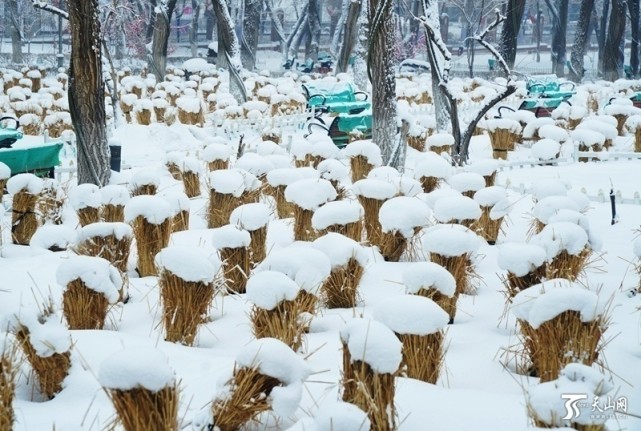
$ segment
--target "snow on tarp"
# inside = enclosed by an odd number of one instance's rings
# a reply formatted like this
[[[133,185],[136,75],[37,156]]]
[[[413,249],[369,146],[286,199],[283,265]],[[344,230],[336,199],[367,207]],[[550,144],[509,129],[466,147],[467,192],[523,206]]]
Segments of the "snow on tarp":
[[[123,283],[120,273],[110,262],[105,259],[99,257],[85,256],[73,256],[62,262],[59,266],[56,273],[56,281],[62,286],[66,286],[71,282],[77,279],[81,280],[87,288],[102,294],[106,297],[110,304],[114,304],[119,299],[119,291],[122,287]]]
[[[213,282],[221,266],[221,262],[215,254],[208,252],[205,248],[182,246],[171,246],[163,249],[155,256],[155,261],[156,267],[160,270],[166,270],[183,280],[190,282],[198,282],[209,283]]]
[[[298,284],[281,272],[271,271],[262,271],[253,275],[248,279],[246,288],[247,294],[247,298],[258,307],[267,310],[272,310],[278,306],[282,301],[291,301],[296,298],[300,290]]]
[[[140,196],[136,196],[130,199],[125,206],[124,211],[125,221],[129,223],[133,222],[137,217],[142,216],[148,222],[154,224],[161,224],[174,215],[172,208],[163,198],[156,196],[142,195]]]
[[[42,179],[32,174],[26,173],[18,174],[8,179],[6,184],[6,188],[9,194],[15,194],[21,191],[26,191],[31,194],[35,195],[39,194],[42,190],[44,183]]]
[[[480,206],[475,200],[465,196],[454,196],[450,197],[444,197],[437,200],[434,205],[434,215],[437,220],[442,223],[465,220],[476,220],[480,218],[482,213]]]
[[[362,156],[367,159],[368,163],[376,167],[382,165],[382,158],[380,148],[375,144],[370,141],[364,141],[355,141],[346,146],[342,151],[343,155],[347,158],[350,158],[358,156]]]
[[[530,243],[518,243],[504,243],[499,245],[497,261],[500,268],[504,270],[508,271],[518,277],[522,277],[543,265],[546,260],[546,250],[539,245]]]
[[[251,232],[266,226],[272,213],[269,207],[263,203],[248,203],[250,204],[245,204],[238,207],[233,210],[230,216],[230,223],[239,227],[240,228]]]
[[[340,331],[340,336],[343,343],[347,344],[352,362],[359,361],[367,363],[375,373],[382,374],[391,374],[396,372],[400,365],[402,358],[402,344],[392,330],[382,323],[374,320],[364,319],[353,319],[346,324]]]
[[[449,316],[440,306],[430,299],[416,295],[398,295],[387,299],[378,304],[374,309],[374,319],[384,324],[397,334],[407,334],[423,336],[435,333],[441,330],[447,326],[449,321]]]
[[[424,250],[430,253],[435,253],[447,257],[461,256],[465,254],[474,254],[480,247],[482,240],[476,233],[462,225],[454,224],[440,224],[429,228],[424,231],[422,243]]]
[[[267,173],[267,181],[272,187],[285,186],[302,179],[316,179],[320,177],[320,172],[311,167],[305,167],[301,168],[281,168],[272,170]]]
[[[552,279],[524,290],[517,294],[512,301],[511,312],[519,319],[525,321],[535,329],[539,328],[542,324],[552,319],[566,311],[575,311],[580,313],[582,322],[592,322],[605,313],[605,304],[600,299],[597,294],[576,283],[571,282],[565,279]]]
[[[338,233],[331,232],[318,238],[312,242],[312,246],[325,254],[330,260],[332,268],[340,268],[346,266],[350,259],[354,258],[363,268],[366,268],[369,262],[369,257],[362,245],[350,238]]]
[[[211,229],[212,235],[212,242],[215,248],[219,249],[230,248],[242,248],[250,246],[251,238],[249,232],[239,228],[234,225],[230,224],[217,228]]]
[[[87,184],[81,184],[71,189],[68,194],[70,206],[77,211],[85,208],[99,208],[102,204],[102,198],[99,187],[93,184],[85,183]]]
[[[432,212],[428,205],[419,199],[405,196],[400,196],[388,200],[384,202],[379,211],[379,220],[381,224],[383,232],[389,233],[398,232],[406,238],[411,238],[415,233],[415,228],[421,228],[430,225],[431,214]]]
[[[363,179],[356,182],[352,185],[352,191],[355,195],[378,200],[386,200],[394,197],[397,193],[397,188],[392,184],[388,182],[374,179]]]
[[[306,210],[315,210],[322,205],[337,198],[337,193],[334,187],[328,180],[308,178],[296,181],[288,185],[285,190],[285,199],[290,202]]]
[[[451,297],[454,295],[456,287],[456,281],[451,273],[447,269],[442,266],[432,262],[417,262],[410,265],[403,273],[402,279],[408,293],[413,294],[417,294],[420,289],[427,289],[431,288],[435,289],[445,296]]]
[[[176,381],[175,373],[169,364],[168,359],[163,353],[156,349],[144,347],[128,347],[116,352],[109,356],[101,363],[98,375],[98,380],[103,387],[108,389],[126,391],[141,388],[154,392],[174,385]]]
[[[557,256],[564,251],[571,255],[577,255],[583,251],[585,247],[589,245],[588,239],[588,235],[584,229],[574,223],[568,222],[557,222],[546,225],[542,231],[532,237],[531,241],[542,246],[546,251],[547,258],[550,260]]]
[[[44,225],[39,227],[30,239],[30,246],[46,249],[56,247],[60,249],[65,249],[76,241],[76,231],[67,226],[61,225]]]

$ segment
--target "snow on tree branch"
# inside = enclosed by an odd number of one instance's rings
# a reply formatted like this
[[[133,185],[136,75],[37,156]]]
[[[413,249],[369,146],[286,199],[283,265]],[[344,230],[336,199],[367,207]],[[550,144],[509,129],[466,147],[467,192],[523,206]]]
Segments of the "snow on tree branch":
[[[474,40],[486,48],[496,59],[498,63],[503,70],[508,79],[511,75],[511,71],[505,60],[495,47],[486,41],[485,40],[486,35],[501,24],[507,18],[501,14],[497,9],[495,20],[484,30],[479,34],[474,36]]]
[[[48,3],[47,1],[37,0],[32,0],[32,4],[35,8],[47,11],[68,20],[70,15],[65,11]]]

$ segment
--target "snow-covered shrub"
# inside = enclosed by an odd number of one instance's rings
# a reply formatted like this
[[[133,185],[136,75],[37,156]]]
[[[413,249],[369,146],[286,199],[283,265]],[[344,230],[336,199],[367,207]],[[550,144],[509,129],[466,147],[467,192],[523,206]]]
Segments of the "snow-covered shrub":
[[[625,123],[625,127],[630,133],[634,134],[634,151],[641,152],[641,115],[634,115],[629,117],[628,117]]]
[[[433,262],[417,262],[410,265],[403,273],[402,280],[407,293],[424,297],[432,300],[437,304],[449,315],[454,315],[456,308],[456,300],[455,296],[456,288],[456,281],[453,276],[447,269],[440,265]],[[451,324],[451,318],[448,318]]]
[[[172,225],[171,229],[172,233],[188,230],[190,221],[190,200],[184,192],[174,189],[169,189],[158,194],[158,196],[165,200],[170,206],[172,213]]]
[[[223,263],[223,269],[225,280],[225,285],[228,291],[236,293],[245,293],[247,281],[251,268],[250,255],[250,248],[251,238],[249,233],[245,230],[241,229],[234,225],[229,224],[212,230],[212,241],[215,248],[219,251],[221,260]]]
[[[467,196],[458,195],[456,196],[443,197],[435,201],[434,206],[434,216],[439,223],[457,223],[469,227],[477,223],[482,214],[479,203]]]
[[[132,123],[132,115],[135,106],[138,101],[138,96],[132,93],[129,93],[121,95],[120,100],[120,106],[121,110],[125,116],[127,123]]]
[[[244,170],[257,177],[261,182],[265,179],[268,172],[275,168],[272,162],[266,157],[255,153],[245,152],[236,162],[234,166],[235,168]]]
[[[375,144],[370,141],[355,141],[346,146],[342,151],[344,156],[350,160],[352,182],[354,183],[367,177],[368,173],[374,168],[382,165],[382,158],[380,148]]]
[[[66,130],[72,131],[73,129],[70,113],[66,112],[55,112],[50,114],[45,117],[43,122],[45,130],[47,131],[50,138],[60,138]]]
[[[285,199],[289,202],[293,204],[294,220],[294,240],[312,240],[316,235],[312,225],[312,218],[314,211],[324,204],[331,201],[335,200],[337,196],[337,192],[329,181],[322,179],[301,179],[288,185],[285,190]]]
[[[296,181],[303,179],[318,179],[320,175],[318,171],[310,167],[304,168],[280,168],[272,170],[266,175],[267,184],[266,193],[272,196],[275,201],[278,217],[282,219],[292,217],[293,213],[293,205],[286,200],[285,195],[285,190],[288,185]]]
[[[546,252],[544,248],[539,245],[530,243],[504,243],[499,246],[497,259],[499,267],[507,272],[504,282],[509,298],[513,298],[517,294],[522,291],[540,283],[546,275]]]
[[[496,159],[507,159],[507,151],[514,151],[516,143],[520,142],[522,138],[522,128],[518,121],[505,118],[501,118],[499,119],[490,119],[485,121],[485,126],[488,132],[493,151],[493,157]]]
[[[157,193],[159,186],[159,180],[160,180],[158,171],[151,169],[144,169],[135,172],[131,178],[129,185],[131,196],[150,195],[154,195]]]
[[[483,176],[485,183],[485,187],[491,187],[495,185],[496,176],[498,171],[501,166],[501,162],[497,160],[493,159],[483,159],[476,161],[466,167],[466,172],[474,173]]]
[[[546,225],[550,222],[550,218],[557,214],[559,211],[564,210],[578,211],[579,207],[575,201],[564,194],[568,191],[561,187],[554,193],[559,193],[563,192],[563,195],[554,194],[540,198],[536,203],[532,211],[533,216],[533,220],[531,229],[535,234],[541,232]],[[550,193],[554,191],[549,188]]]
[[[79,220],[80,226],[85,226],[89,224],[99,222],[100,220],[100,209],[102,205],[102,198],[99,187],[93,184],[85,183],[87,184],[80,184],[69,191],[69,202],[71,206],[76,212]]]
[[[178,119],[182,124],[195,125],[199,125],[202,127],[204,123],[204,111],[200,99],[192,96],[181,96],[176,99],[176,105],[178,109]]]
[[[24,134],[27,135],[37,136],[41,134],[42,124],[41,119],[38,115],[31,113],[27,113],[19,116],[19,122],[21,127]]]
[[[539,117],[541,118],[536,118],[527,123],[523,129],[522,134],[523,138],[527,140],[536,141],[540,139],[539,131],[541,127],[545,126],[554,125],[555,123],[553,119],[549,117]]]
[[[440,185],[442,181],[447,179],[454,171],[452,166],[444,158],[433,153],[425,153],[419,160],[414,171],[414,178],[421,182],[424,193],[429,193],[435,190]]]
[[[379,211],[379,221],[381,225],[381,235],[378,242],[372,244],[378,246],[381,253],[387,261],[397,262],[407,250],[412,238],[424,227],[430,225],[430,220],[432,211],[424,202],[419,199],[405,196],[399,196],[388,200],[383,203]]]
[[[339,160],[333,159],[327,159],[320,162],[316,167],[320,174],[321,178],[325,179],[331,182],[334,187],[337,191],[338,195],[337,199],[341,199],[345,198],[346,190],[341,184],[341,181],[347,177],[349,173],[349,168],[344,163]]]
[[[15,419],[13,405],[13,401],[15,397],[15,389],[16,379],[19,370],[18,366],[17,351],[14,338],[8,334],[0,334],[0,400],[3,400],[0,404],[0,429],[12,430]]]
[[[267,228],[271,213],[270,207],[263,203],[250,203],[239,206],[231,212],[229,223],[249,232],[250,238],[250,257],[251,265],[255,266],[264,260],[267,253],[266,245],[267,233]]]
[[[474,195],[474,199],[480,206],[482,213],[478,220],[474,225],[474,230],[490,244],[495,244],[497,240],[498,236],[501,231],[501,225],[504,218],[509,212],[510,208],[510,204],[507,198],[506,188],[493,186],[478,190]]]
[[[180,171],[185,193],[190,199],[201,195],[200,173],[203,169],[199,160],[193,157],[184,157],[179,166]]]
[[[537,159],[543,161],[548,161],[553,160],[558,158],[560,154],[561,146],[559,142],[553,139],[546,138],[538,141],[533,144],[531,150],[532,156]]]
[[[143,125],[151,125],[152,113],[154,109],[154,104],[151,100],[147,99],[143,99],[141,100],[137,100],[134,105],[133,111],[135,115],[137,123]]]

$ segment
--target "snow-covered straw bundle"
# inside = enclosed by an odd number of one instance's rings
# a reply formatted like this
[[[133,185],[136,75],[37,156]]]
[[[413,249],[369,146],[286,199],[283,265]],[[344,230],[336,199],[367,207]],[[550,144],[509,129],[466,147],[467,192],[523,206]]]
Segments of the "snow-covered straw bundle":
[[[544,382],[556,379],[564,366],[573,362],[581,362],[586,365],[591,365],[598,359],[602,347],[601,338],[608,325],[605,303],[596,293],[565,279],[552,279],[521,292],[513,298],[511,310],[517,319],[522,337],[524,350],[532,365],[534,374]]]
[[[180,166],[183,159],[187,156],[182,152],[178,151],[174,151],[167,154],[164,162],[165,166],[174,179],[178,181],[182,180]]]
[[[26,135],[39,136],[42,125],[41,119],[38,115],[31,113],[27,113],[19,116],[19,122],[23,132]]]
[[[154,115],[155,113],[156,122],[161,123],[166,123],[166,113],[170,106],[168,101],[164,99],[159,98],[152,100]]]
[[[604,135],[596,131],[585,129],[578,129],[578,128],[571,133],[572,140],[578,145],[579,151],[590,151],[597,152],[601,151],[605,143],[606,139]],[[586,162],[591,159],[587,157],[579,157],[579,162]],[[593,156],[592,160],[597,160],[599,159]]]
[[[548,224],[539,234],[533,237],[531,241],[542,246],[545,250],[547,259],[546,270],[546,278],[565,278],[574,281],[583,273],[588,263],[593,250],[587,233],[582,226],[566,221],[561,221]]]
[[[502,162],[494,159],[482,159],[471,164],[466,167],[466,171],[481,175],[484,178],[486,187],[491,187],[495,185],[496,178],[498,169],[500,168]]]
[[[425,193],[429,193],[437,189],[443,180],[448,178],[453,172],[452,166],[442,157],[433,153],[425,153],[417,164],[414,171],[414,178],[420,182]]]
[[[31,315],[27,316],[22,314],[15,330],[15,336],[21,347],[37,378],[42,393],[49,399],[62,390],[62,383],[68,373],[71,363],[70,359],[71,337],[70,333],[59,321],[58,316],[52,315],[39,317]]]
[[[473,229],[491,245],[496,243],[498,236],[501,231],[501,225],[504,218],[509,212],[509,203],[505,188],[496,186],[491,186],[477,191],[474,195],[474,199],[480,206],[482,213],[477,222],[473,224]]]
[[[229,160],[234,149],[229,145],[218,143],[213,143],[206,146],[200,154],[200,158],[207,163],[209,171],[221,170],[228,169],[229,165]]]
[[[364,211],[362,206],[359,202],[352,200],[340,200],[326,203],[317,209],[312,216],[312,227],[322,235],[331,232],[339,233],[359,243],[362,238],[363,221]]]
[[[379,218],[379,212],[383,204],[389,199],[393,198],[397,193],[397,188],[389,182],[375,179],[362,179],[352,185],[352,192],[356,195],[364,210],[364,223],[368,241],[373,244],[380,244],[380,239],[382,235],[382,229]]]
[[[134,111],[136,118],[138,124],[145,125],[150,125],[151,123],[152,113],[154,106],[152,101],[148,99],[137,100],[134,106],[133,111]]]
[[[305,328],[299,317],[303,311],[300,302],[296,301],[300,288],[297,283],[282,273],[274,271],[263,271],[255,274],[250,278],[247,284],[247,298],[254,304],[250,314],[250,319],[252,323],[252,332],[256,338],[274,338],[280,340],[295,351],[303,345],[303,333]]]
[[[86,256],[75,256],[61,263],[56,274],[57,283],[64,287],[63,300],[63,313],[67,322],[69,329],[103,329],[109,306],[114,304],[119,298],[123,282],[118,270],[103,258]]]
[[[220,268],[220,262],[217,257],[207,254],[203,249],[183,246],[171,246],[160,251],[155,257],[155,261],[159,277],[160,294],[162,305],[165,340],[192,346],[196,337],[199,324],[205,321],[215,292],[214,280]]]
[[[121,185],[107,185],[100,189],[101,201],[102,206],[100,212],[102,220],[106,222],[124,222],[124,207],[130,198],[130,194],[127,188]]]
[[[49,224],[39,227],[30,240],[30,246],[44,249],[55,252],[66,250],[76,241],[76,231],[67,226],[61,225],[53,225]]]
[[[401,364],[401,372],[404,376],[433,384],[437,382],[443,362],[445,351],[444,339],[445,335],[443,329],[447,326],[449,319],[448,314],[430,299],[414,295],[401,295],[392,297],[378,305],[374,311],[374,318],[387,326],[396,334],[403,344],[403,360]]]
[[[359,408],[352,404],[339,401],[323,404],[313,417],[306,417],[301,419],[292,427],[287,431],[333,431],[337,430],[346,431],[363,431],[371,429],[371,423],[366,413]]]
[[[493,157],[496,159],[507,159],[507,152],[515,150],[515,144],[521,140],[522,128],[518,121],[504,118],[498,119],[490,119],[485,121],[485,126],[489,134],[493,152]]]
[[[123,94],[120,98],[120,106],[121,110],[125,116],[126,123],[131,123],[132,119],[131,115],[134,109],[135,104],[137,103],[138,99],[137,95],[131,93],[127,94]]]
[[[37,212],[41,223],[45,224],[49,223],[58,225],[63,223],[63,208],[66,198],[65,192],[54,179],[45,179],[43,183],[43,187],[40,193],[37,205]]]
[[[322,178],[330,181],[332,185],[336,190],[338,195],[337,198],[338,200],[346,198],[346,189],[341,185],[341,181],[348,176],[349,168],[342,162],[335,159],[326,159],[318,164],[317,168]]]
[[[592,132],[596,132],[604,136],[603,148],[607,150],[613,145],[615,140],[618,135],[617,126],[617,120],[613,117],[605,115],[599,115],[601,116],[588,117],[581,122],[575,131],[582,130],[587,130]]]
[[[285,344],[273,338],[262,338],[251,342],[241,350],[237,356],[232,378],[227,382],[224,395],[214,402],[212,409],[215,429],[222,431],[235,431],[243,428],[243,425],[255,418],[261,413],[271,410],[278,415],[286,417],[292,415],[297,409],[302,396],[303,383],[310,374],[310,370],[304,360]]]
[[[421,296],[430,299],[440,306],[448,315],[453,316],[456,311],[456,300],[455,296],[456,288],[456,281],[451,273],[442,266],[432,262],[418,262],[411,265],[403,274],[403,284],[405,285],[407,293]],[[449,323],[453,323],[452,318]]]
[[[527,404],[528,414],[538,429],[570,426],[573,430],[586,431],[603,431],[607,430],[605,423],[609,415],[599,413],[595,406],[599,403],[599,398],[603,399],[606,394],[610,393],[614,386],[610,380],[595,368],[578,363],[570,363],[562,369],[558,378],[535,386],[527,391]],[[567,394],[584,394],[587,398],[584,403],[579,402],[571,404],[576,414],[570,419],[565,419],[568,415],[568,401]],[[619,399],[617,399],[617,410],[619,407]]]
[[[365,249],[357,242],[347,237],[337,233],[329,233],[313,241],[313,247],[325,253],[330,259],[332,267],[330,275],[321,287],[321,296],[323,304],[328,308],[352,308],[357,305],[358,297],[358,286],[369,261]]]
[[[237,208],[231,213],[230,220],[230,224],[238,226],[239,228],[249,232],[250,238],[250,261],[252,267],[257,265],[264,260],[267,254],[266,244],[267,234],[267,228],[271,212],[268,206],[262,203],[252,203],[242,205]]]
[[[437,199],[434,204],[434,215],[437,221],[441,223],[457,223],[470,228],[477,224],[482,215],[482,211],[479,204],[468,196],[456,195],[447,196]]]
[[[294,205],[294,240],[311,241],[316,237],[316,233],[312,226],[312,218],[314,211],[322,205],[328,202],[335,200],[337,196],[337,192],[329,181],[322,179],[303,179],[292,183],[285,188],[285,199]]]
[[[11,232],[13,244],[28,245],[39,224],[36,212],[36,206],[38,199],[43,187],[43,180],[32,174],[19,174],[10,178],[7,182],[7,191],[13,195],[12,204],[12,225]]]
[[[80,226],[85,226],[89,224],[99,222],[100,218],[101,197],[100,190],[95,184],[81,184],[69,191],[69,200],[70,204],[77,214],[79,220]]]
[[[566,191],[560,183],[558,192],[551,188],[546,191],[547,187],[539,185],[541,194],[551,193],[552,194],[541,198],[536,202],[532,212],[533,220],[530,229],[530,234],[536,234],[540,233],[555,215],[562,211],[580,211],[579,206],[575,200],[565,195]],[[563,193],[562,195],[557,193]]]
[[[455,142],[454,138],[451,134],[443,133],[440,133],[429,136],[426,140],[426,145],[428,150],[434,153],[439,154],[444,152],[448,154],[451,152],[451,148]]]
[[[209,228],[213,228],[220,227],[228,223],[232,212],[239,204],[240,198],[245,191],[245,179],[241,173],[237,170],[216,170],[209,174],[210,197],[209,202],[207,219]]]
[[[379,211],[379,221],[381,225],[381,234],[374,245],[378,246],[381,253],[387,261],[397,262],[406,251],[413,237],[424,227],[429,225],[432,212],[428,205],[419,199],[412,197],[402,196],[398,196],[384,202]]]
[[[453,298],[455,304],[460,294],[472,294],[474,290],[470,280],[474,272],[474,265],[473,260],[480,245],[480,238],[471,230],[461,225],[451,224],[444,224],[428,228],[425,232],[422,240],[425,251],[429,253],[431,261],[444,267],[453,275],[456,281],[456,288]],[[452,322],[455,316],[456,308],[455,306],[447,310]]]
[[[541,283],[546,275],[546,252],[544,248],[539,245],[530,243],[505,243],[500,245],[498,255],[498,263],[499,267],[507,272],[504,282],[510,300],[518,293],[533,286]]]
[[[419,124],[416,123],[411,125],[408,131],[407,140],[408,146],[422,153],[425,149],[426,139],[428,134],[428,130],[423,127]]]
[[[294,205],[286,200],[285,195],[285,190],[288,185],[296,181],[303,179],[319,178],[320,174],[317,170],[309,167],[303,168],[282,168],[274,169],[268,172],[266,177],[268,185],[265,190],[267,194],[271,195],[274,199],[278,216],[281,219],[292,217],[294,210]]]
[[[180,166],[181,178],[184,185],[185,194],[190,198],[199,197],[201,193],[200,184],[200,173],[202,169],[199,161],[194,158],[184,158]]]
[[[166,201],[170,206],[173,214],[172,218],[171,229],[172,233],[177,232],[184,231],[189,229],[190,215],[190,200],[184,192],[174,189],[169,189],[157,195]]]
[[[382,165],[382,158],[380,148],[375,144],[370,141],[355,141],[346,146],[343,150],[344,156],[350,159],[351,173],[352,182],[354,183],[365,178],[373,168]]]
[[[157,193],[159,185],[159,172],[152,170],[142,170],[136,172],[132,177],[130,182],[131,196],[150,195],[154,195]]]
[[[470,198],[473,198],[474,193],[486,186],[485,179],[482,175],[472,172],[461,172],[449,177],[447,181],[451,188]]]
[[[395,385],[395,376],[402,361],[402,344],[392,330],[378,321],[363,319],[354,319],[346,324],[340,332],[343,349],[343,375],[342,379],[343,393],[342,400],[353,404],[367,412],[372,425],[372,429],[383,431],[391,431],[396,429],[396,411],[394,403]]]
[[[634,134],[634,145],[633,147],[635,152],[641,152],[641,115],[634,115],[629,117],[628,117],[625,123],[625,127],[630,133]]]
[[[127,263],[133,237],[133,231],[130,225],[120,222],[102,222],[90,224],[82,228],[78,231],[77,240],[74,251],[80,255],[99,257],[106,259],[120,271],[124,274],[127,270]]]
[[[9,430],[13,429],[14,417],[13,402],[15,395],[15,383],[18,372],[18,365],[16,356],[17,350],[11,337],[7,334],[0,334],[0,429],[5,430]]]
[[[159,251],[167,246],[171,235],[173,211],[168,203],[160,197],[143,195],[144,196],[137,196],[128,201],[125,207],[125,218],[126,222],[132,225],[135,238],[138,257],[137,270],[141,277],[151,276],[157,274],[154,262],[154,257]]]
[[[328,135],[324,134],[314,133],[304,139],[294,141],[292,145],[291,152],[295,159],[295,163],[297,167],[311,166],[315,168],[323,161],[327,159],[332,159],[339,156],[339,150]]]
[[[7,181],[11,176],[11,172],[10,167],[5,164],[1,162],[0,163],[0,192],[4,193],[4,191]]]
[[[632,102],[629,98],[612,99],[609,104],[604,108],[604,114],[613,116],[617,120],[616,127],[619,136],[623,133],[625,123],[629,117],[641,114],[641,109],[634,107]]]
[[[177,98],[176,103],[178,110],[178,119],[182,124],[193,125],[199,125],[202,127],[204,123],[204,113],[202,104],[200,98],[185,95]]]
[[[121,349],[105,359],[101,364],[98,375],[98,379],[102,387],[106,389],[117,413],[118,419],[125,431],[174,431],[179,429],[178,421],[179,391],[174,372],[170,366],[166,357],[160,351],[150,348],[136,347]]]
[[[250,249],[251,238],[249,233],[245,230],[241,229],[234,225],[227,225],[213,229],[212,241],[215,248],[218,249],[222,261],[226,287],[228,291],[236,293],[245,293],[247,279],[251,270]]]

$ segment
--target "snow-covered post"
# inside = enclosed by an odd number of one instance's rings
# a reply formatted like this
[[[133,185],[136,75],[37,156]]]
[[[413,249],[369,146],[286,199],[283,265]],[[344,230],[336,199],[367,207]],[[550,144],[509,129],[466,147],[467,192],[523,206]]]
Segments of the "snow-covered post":
[[[36,207],[40,193],[43,187],[43,180],[32,174],[19,174],[10,178],[7,182],[6,186],[9,194],[13,195],[12,202],[12,220],[11,235],[13,243],[23,245],[28,245],[31,238],[37,229],[39,224],[36,212]]]
[[[394,403],[395,386],[395,376],[402,362],[402,344],[391,329],[378,321],[363,319],[355,319],[347,323],[340,333],[343,349],[343,401],[350,402],[368,413],[373,429],[381,431],[391,431],[396,429],[396,411]]]
[[[444,329],[448,323],[448,314],[432,300],[421,296],[411,295],[400,295],[388,299],[376,307],[374,311],[374,318],[387,326],[395,333],[402,343],[402,359],[401,368],[404,376],[433,384],[436,384],[440,374],[445,354],[445,338]]]
[[[101,208],[100,213],[101,218],[106,222],[124,222],[124,206],[130,198],[130,194],[127,188],[121,185],[108,185],[100,189]]]
[[[376,244],[386,261],[397,262],[405,252],[413,237],[424,227],[430,224],[431,211],[427,204],[420,200],[413,197],[403,196],[398,196],[384,202],[379,211],[379,221],[381,225],[381,236],[380,241]]]
[[[409,268],[405,270],[402,276],[402,280],[408,294],[421,296],[432,300],[449,315],[453,315],[456,310],[456,281],[451,273],[445,267],[433,262],[418,262],[412,264]]]
[[[294,214],[294,240],[307,241],[313,240],[317,235],[312,226],[312,217],[315,210],[325,203],[335,200],[337,196],[337,192],[329,181],[322,179],[303,179],[292,183],[285,188],[285,199],[289,202],[293,204]]]
[[[322,235],[332,232],[341,234],[357,242],[361,242],[362,236],[364,210],[362,206],[359,202],[352,200],[339,200],[337,201],[329,202],[317,209],[312,216],[312,227]]]
[[[536,244],[526,243],[505,243],[500,246],[497,260],[499,267],[507,272],[504,282],[508,295],[509,301],[520,292],[540,283],[546,275],[546,252],[544,248]]]
[[[238,226],[241,229],[248,231],[250,236],[250,258],[251,266],[254,267],[263,261],[267,254],[266,242],[267,234],[267,228],[272,210],[265,204],[261,203],[248,203],[240,206],[233,211],[230,216],[230,224]]]
[[[169,365],[167,357],[158,350],[150,348],[137,347],[123,349],[114,353],[102,362],[98,374],[98,379],[102,387],[106,389],[117,413],[118,420],[125,431],[173,431],[179,429],[178,421],[179,391],[174,371]]]
[[[81,256],[76,256],[63,262],[58,268],[56,275],[57,283],[64,287],[63,300],[63,312],[69,328],[73,330],[84,329],[103,329],[109,306],[115,304],[119,298],[123,283],[121,276],[118,270],[105,259],[99,257]]]
[[[534,373],[543,383],[556,379],[564,366],[573,362],[580,362],[586,365],[591,365],[599,358],[602,347],[602,334],[606,331],[608,319],[605,310],[605,301],[601,300],[596,293],[565,279],[551,279],[541,284],[533,286],[517,294],[512,301],[511,311],[516,317],[523,340],[524,350],[531,361]]]
[[[214,296],[215,291],[214,280],[220,268],[221,264],[217,257],[208,253],[204,249],[182,246],[173,246],[162,249],[155,257],[155,262],[159,276],[160,295],[162,303],[162,317],[165,333],[165,340],[190,346],[194,343],[199,326],[202,322],[202,316],[206,316]]]
[[[80,226],[87,226],[88,224],[95,223],[100,221],[100,208],[102,204],[100,189],[95,184],[79,184],[77,187],[73,188],[69,191],[69,202],[71,206],[76,212],[79,220]]]
[[[241,294],[245,293],[247,281],[251,270],[250,253],[250,248],[251,238],[248,232],[233,225],[226,225],[221,227],[213,229],[212,242],[215,248],[219,251],[222,262],[226,288],[230,292]]]

